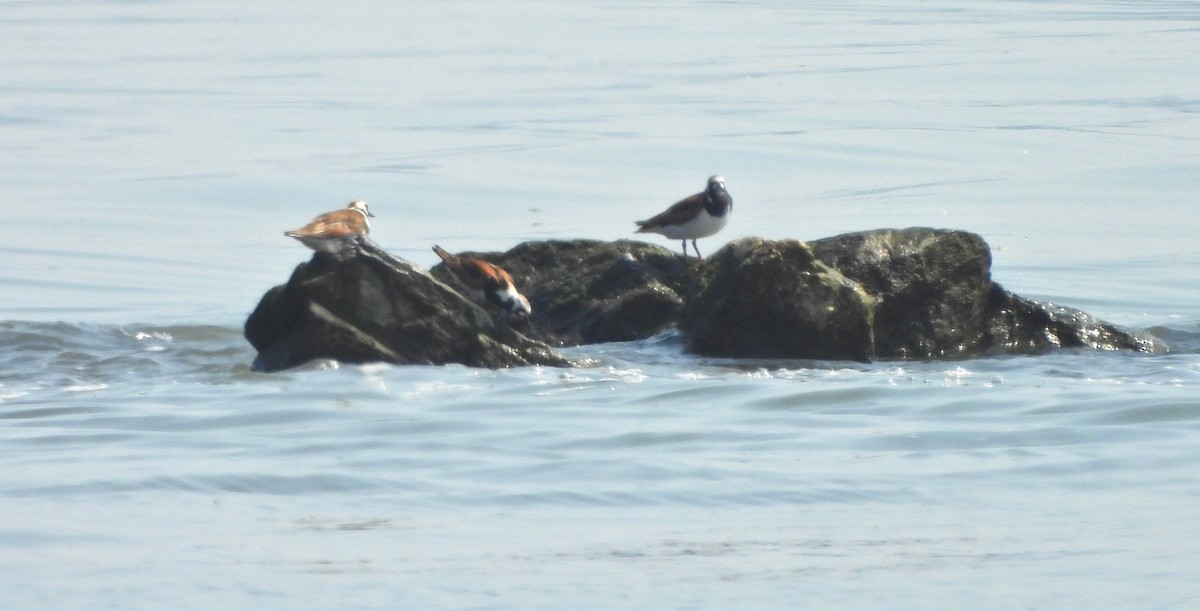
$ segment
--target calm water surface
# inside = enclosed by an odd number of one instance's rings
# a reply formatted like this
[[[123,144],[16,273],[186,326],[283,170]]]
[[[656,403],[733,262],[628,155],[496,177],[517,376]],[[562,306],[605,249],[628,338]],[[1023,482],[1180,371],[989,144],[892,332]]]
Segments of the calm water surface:
[[[1200,94],[1193,61],[1200,48],[1200,6],[1193,2],[411,3],[57,2],[0,2],[0,197],[6,218],[0,263],[0,590],[10,608],[1193,608],[1200,565],[1200,249],[1195,187],[1200,181]],[[676,336],[569,350],[593,365],[575,370],[313,365],[280,374],[253,374],[240,326],[265,290],[283,281],[308,252],[280,233],[355,197],[372,203],[374,238],[398,255],[432,265],[431,243],[471,250],[507,249],[526,239],[628,237],[633,222],[700,188],[713,172],[725,174],[737,205],[728,229],[700,246],[709,253],[734,236],[811,239],[859,229],[928,225],[978,231],[994,247],[994,278],[1018,294],[1082,308],[1109,321],[1159,334],[1174,351],[1154,356],[1068,351],[1044,356],[935,363],[740,362],[686,356]]]

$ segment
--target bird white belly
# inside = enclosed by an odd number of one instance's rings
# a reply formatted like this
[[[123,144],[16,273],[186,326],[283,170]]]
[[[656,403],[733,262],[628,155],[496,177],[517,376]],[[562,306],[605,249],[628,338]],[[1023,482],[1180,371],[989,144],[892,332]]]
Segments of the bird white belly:
[[[697,217],[685,223],[679,225],[665,226],[653,230],[669,238],[676,239],[696,239],[710,236],[721,230],[727,224],[727,217],[715,217],[703,210]]]

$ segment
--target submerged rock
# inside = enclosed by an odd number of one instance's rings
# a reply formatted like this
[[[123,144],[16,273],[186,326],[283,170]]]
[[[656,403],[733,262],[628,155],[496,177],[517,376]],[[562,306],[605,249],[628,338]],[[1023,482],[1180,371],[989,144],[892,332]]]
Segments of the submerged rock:
[[[518,289],[528,297],[532,306],[531,335],[556,345],[573,345],[644,339],[674,327],[677,323],[693,274],[681,256],[657,245],[627,240],[608,242],[593,240],[526,242],[504,253],[462,253],[482,258],[506,269],[513,277]],[[430,271],[437,277],[449,280],[449,272],[440,264]]]
[[[481,308],[423,270],[385,252],[364,236],[352,242],[341,257],[316,252],[309,262],[298,265],[287,283],[268,290],[245,324],[245,337],[259,352],[254,364],[255,370],[274,371],[297,366],[314,359],[327,358],[356,363],[378,361],[394,363],[453,364],[494,368],[529,365],[569,366],[569,362],[544,344],[529,338],[493,318]]]
[[[700,269],[698,289],[684,310],[681,326],[689,348],[696,353],[709,356],[870,360],[874,356],[873,324],[875,301],[859,284],[816,259],[809,245],[793,240],[772,242],[757,238],[745,238],[728,244],[712,255]]]

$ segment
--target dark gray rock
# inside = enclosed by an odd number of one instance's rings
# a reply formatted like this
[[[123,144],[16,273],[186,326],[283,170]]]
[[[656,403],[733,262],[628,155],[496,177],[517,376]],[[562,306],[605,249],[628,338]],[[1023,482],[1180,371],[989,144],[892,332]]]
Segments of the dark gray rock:
[[[1091,315],[1076,309],[1027,299],[1006,291],[998,284],[994,284],[989,295],[989,314],[982,333],[978,352],[985,354],[1035,354],[1058,348],[1086,348],[1111,351],[1122,350],[1152,353],[1169,351],[1165,343],[1149,334],[1129,331],[1098,319]]]
[[[867,291],[878,298],[874,321],[875,355],[887,358],[952,358],[975,354],[980,350],[981,334],[989,314],[991,256],[988,246],[980,236],[969,232],[912,228],[900,230],[889,229],[852,233],[810,242],[816,257],[862,284]]]
[[[644,339],[677,325],[686,293],[694,275],[682,257],[657,245],[627,240],[608,242],[593,240],[564,241],[526,242],[504,253],[456,253],[480,257],[504,268],[512,275],[518,289],[529,298],[532,308],[530,335],[557,345],[573,345]],[[440,264],[431,270],[435,277],[450,281],[449,271]]]
[[[528,242],[503,253],[472,253],[507,268],[534,306],[532,336],[562,345],[645,339],[678,324],[691,351],[706,355],[730,357],[844,359],[932,359],[1043,352],[1058,346],[1147,351],[1163,350],[1164,346],[1152,338],[1124,331],[1079,311],[1023,299],[1006,291],[990,279],[991,249],[977,233],[924,228],[856,232],[805,243],[750,238],[734,241],[701,263],[658,246],[632,241],[603,242],[591,240]]]
[[[1150,337],[1123,330],[1077,310],[1036,302],[1016,296],[990,279],[991,252],[983,238],[970,232],[924,228],[888,229],[851,233],[811,242],[814,255],[858,282],[878,300],[874,322],[876,356],[882,358],[962,358],[985,355],[1033,354],[1059,347],[1087,347],[1106,350],[1162,351],[1166,346]]]
[[[726,245],[706,260],[702,268],[697,290],[684,310],[681,326],[690,350],[702,355],[730,357],[830,359],[868,361],[874,356],[873,324],[875,301],[859,284],[816,259],[808,244],[794,240],[768,241],[759,238],[745,238]]]
[[[678,325],[690,350],[706,356],[854,360],[964,358],[989,355],[1034,354],[1062,347],[1153,352],[1167,349],[1151,336],[1128,332],[1075,309],[1035,302],[1010,293],[990,279],[991,252],[981,236],[963,231],[911,228],[857,232],[807,243],[746,238],[730,243],[702,263],[653,244],[624,240],[613,242],[589,240],[526,242],[504,253],[469,253],[506,268],[532,304],[533,314],[523,334],[454,291],[449,273],[440,265],[429,274],[385,253],[365,239],[350,244],[345,252],[317,256],[297,268],[288,284],[269,290],[246,324],[246,336],[259,351],[256,368],[273,371],[322,357],[352,362],[453,363],[489,367],[569,364],[539,340],[566,345],[645,339]]]
[[[494,318],[477,305],[414,265],[390,255],[366,238],[356,240],[337,256],[316,252],[309,262],[298,265],[287,284],[269,289],[245,324],[245,337],[260,352],[253,367],[259,371],[275,371],[299,365],[320,357],[355,363],[381,361],[393,363],[452,364],[494,368],[530,365],[569,366],[569,362],[544,344],[530,339]]]

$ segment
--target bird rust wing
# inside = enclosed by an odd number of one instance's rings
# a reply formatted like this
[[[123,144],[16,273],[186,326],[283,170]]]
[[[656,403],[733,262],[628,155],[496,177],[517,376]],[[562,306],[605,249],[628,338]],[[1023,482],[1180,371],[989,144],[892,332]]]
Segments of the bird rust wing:
[[[353,210],[341,210],[320,215],[307,225],[288,233],[289,235],[315,237],[327,237],[334,238],[351,236],[367,232],[367,227],[361,214]]]

